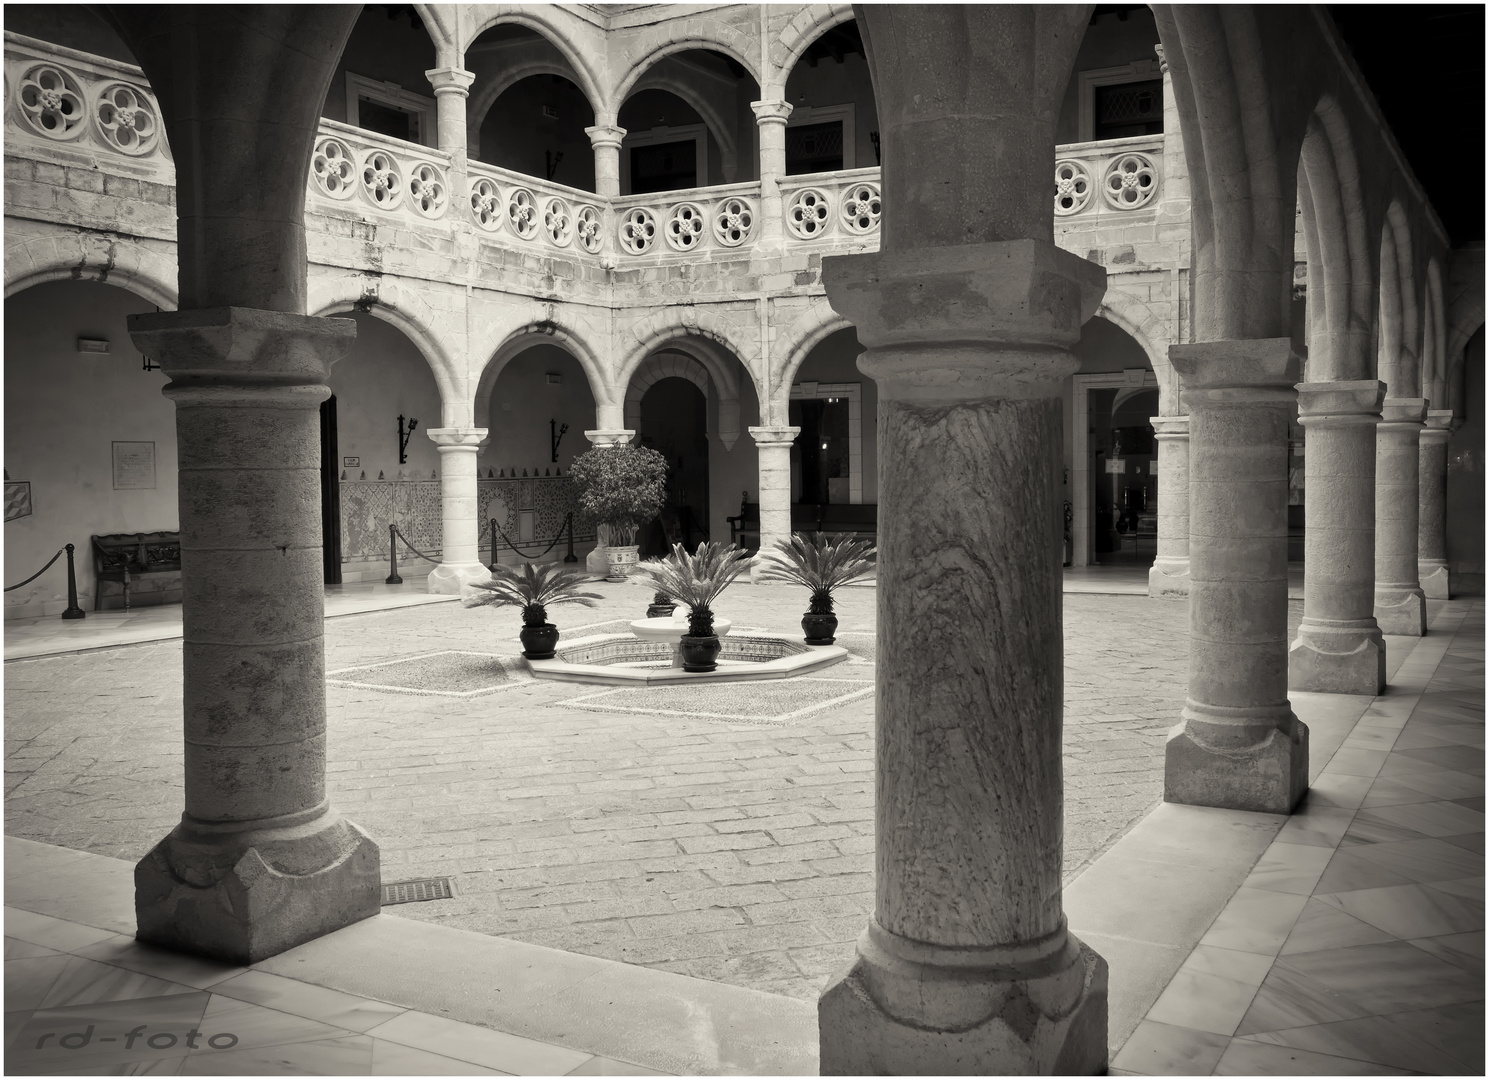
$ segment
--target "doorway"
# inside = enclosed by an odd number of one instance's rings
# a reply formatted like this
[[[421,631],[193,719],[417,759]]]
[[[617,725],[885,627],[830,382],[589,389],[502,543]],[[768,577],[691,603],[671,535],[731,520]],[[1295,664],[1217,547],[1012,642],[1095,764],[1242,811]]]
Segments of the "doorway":
[[[338,453],[336,397],[333,393],[320,406],[320,474],[324,585],[342,585],[340,482]]]
[[[709,537],[708,522],[709,494],[709,450],[706,421],[707,403],[704,393],[688,379],[667,376],[649,387],[640,403],[639,443],[660,452],[668,464],[666,503],[660,516],[637,537],[642,558],[667,554],[672,544],[681,543],[690,551]]]

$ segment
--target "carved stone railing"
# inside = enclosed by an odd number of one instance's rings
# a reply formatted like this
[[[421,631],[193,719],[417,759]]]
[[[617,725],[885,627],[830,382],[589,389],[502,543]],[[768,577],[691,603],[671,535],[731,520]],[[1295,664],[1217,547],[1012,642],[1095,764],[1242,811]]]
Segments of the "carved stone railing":
[[[623,196],[613,199],[615,227],[612,241],[619,260],[644,256],[686,256],[705,251],[726,253],[754,246],[760,227],[760,184],[756,181],[735,184]]]
[[[1054,213],[1057,221],[1074,217],[1113,215],[1155,209],[1161,192],[1164,136],[1160,134],[1121,139],[1058,145],[1056,149]]]
[[[358,127],[323,119],[314,145],[308,181],[311,193],[325,203],[363,213],[383,213],[419,221],[439,220],[450,216],[455,197],[451,189],[449,155],[437,150],[374,133]]]
[[[468,164],[469,192],[464,211],[475,228],[494,237],[505,237],[508,242],[549,250],[597,255],[613,246],[606,242],[607,200],[595,194],[473,161]]]
[[[784,222],[788,245],[810,245],[829,239],[877,243],[881,217],[880,169],[876,167],[783,177],[779,182],[782,198]]]

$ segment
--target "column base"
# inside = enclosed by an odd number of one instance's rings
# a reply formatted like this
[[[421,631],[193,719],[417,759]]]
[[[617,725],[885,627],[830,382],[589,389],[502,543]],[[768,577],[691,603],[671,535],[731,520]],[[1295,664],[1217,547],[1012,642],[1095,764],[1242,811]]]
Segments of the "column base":
[[[185,819],[135,867],[137,939],[173,950],[248,965],[379,913],[381,894],[379,847],[360,829],[324,804],[309,813],[276,820],[275,825],[244,830],[242,822],[229,827]]]
[[[1150,569],[1148,595],[1155,598],[1187,598],[1189,594],[1190,575],[1190,566],[1188,558],[1157,558]]]
[[[427,592],[431,594],[458,595],[464,585],[492,580],[490,572],[484,564],[475,563],[441,563],[433,568],[427,578]]]
[[[1374,616],[1383,634],[1401,636],[1424,636],[1426,629],[1425,596],[1421,588],[1376,588],[1374,606]]]
[[[1286,715],[1279,724],[1268,717],[1236,715],[1215,723],[1194,717],[1186,707],[1186,720],[1170,731],[1165,752],[1165,802],[1267,813],[1289,814],[1308,788],[1308,728],[1285,707]]]
[[[1293,691],[1354,694],[1376,696],[1383,692],[1386,685],[1386,650],[1383,636],[1377,626],[1343,628],[1311,624],[1306,618],[1298,630],[1298,636],[1289,649],[1288,690]]]
[[[1426,599],[1450,599],[1449,571],[1445,561],[1419,561],[1419,584]]]
[[[858,956],[849,971],[829,984],[819,999],[820,1075],[1100,1075],[1107,1070],[1108,968],[1105,960],[1063,929],[1048,948],[950,948],[915,942],[888,933],[872,921],[858,942]]]

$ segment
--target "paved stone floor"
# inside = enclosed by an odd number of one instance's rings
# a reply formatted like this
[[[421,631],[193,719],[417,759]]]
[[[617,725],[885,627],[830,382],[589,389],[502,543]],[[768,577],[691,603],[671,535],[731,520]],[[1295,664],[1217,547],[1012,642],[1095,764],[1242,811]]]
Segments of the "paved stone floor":
[[[839,633],[854,657],[807,680],[669,692],[664,706],[644,691],[533,681],[517,660],[516,613],[443,604],[346,616],[326,622],[331,798],[381,844],[385,882],[439,874],[454,878],[454,898],[393,908],[401,916],[808,999],[846,962],[872,904],[873,588],[850,588],[841,593]],[[138,859],[175,824],[181,808],[180,642],[172,641],[6,663],[6,833],[123,859]],[[1160,799],[1163,737],[1183,706],[1187,606],[1138,596],[1066,595],[1066,879],[1120,837]],[[790,587],[738,585],[715,606],[739,628],[792,632],[805,598]],[[650,595],[638,585],[600,585],[606,599],[598,609],[556,608],[550,615],[573,639],[593,626],[609,632],[641,614]],[[414,686],[389,662],[423,657],[441,675]]]

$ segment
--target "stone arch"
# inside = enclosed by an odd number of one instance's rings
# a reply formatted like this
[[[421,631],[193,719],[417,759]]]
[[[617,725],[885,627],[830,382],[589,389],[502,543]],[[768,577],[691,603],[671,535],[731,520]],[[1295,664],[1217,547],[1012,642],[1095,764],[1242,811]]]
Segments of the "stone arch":
[[[503,7],[475,26],[462,45],[462,63],[465,48],[487,30],[501,24],[516,24],[535,31],[557,49],[572,69],[572,75],[561,72],[567,78],[572,77],[588,100],[598,119],[605,101],[600,91],[600,81],[584,60],[586,49],[579,43],[571,40],[567,31],[558,21],[548,18],[541,8],[513,5]]]
[[[782,331],[781,338],[786,343],[784,356],[776,384],[782,393],[787,393],[803,363],[817,345],[842,329],[851,328],[853,324],[833,310],[825,297],[817,297],[810,306]]]
[[[627,66],[611,92],[608,107],[612,114],[616,113],[640,80],[659,61],[675,53],[697,49],[715,51],[725,54],[738,63],[761,85],[761,74],[756,58],[759,50],[757,40],[728,24],[706,17],[698,20],[688,20],[686,26],[676,23],[659,26],[636,42],[633,53],[636,58]]]
[[[487,115],[501,95],[524,79],[539,75],[556,75],[569,80],[583,88],[578,72],[567,62],[556,62],[552,57],[532,57],[521,61],[514,66],[503,71],[499,77],[490,81],[470,100],[467,125],[468,137],[478,140],[481,127]],[[594,102],[591,98],[590,105],[594,109]]]
[[[1392,201],[1383,224],[1380,252],[1380,296],[1379,379],[1387,384],[1387,397],[1410,398],[1420,396],[1420,359],[1415,351],[1419,348],[1419,311],[1414,283],[1412,239],[1408,219],[1399,201]]]
[[[682,100],[699,115],[719,146],[722,169],[727,183],[732,182],[738,166],[738,147],[730,128],[713,104],[692,85],[686,81],[663,72],[657,72],[654,67],[633,84],[631,93],[649,89],[658,89],[673,94]]]
[[[1158,382],[1160,393],[1160,410],[1162,415],[1180,415],[1180,383],[1168,360],[1167,349],[1171,342],[1168,326],[1146,302],[1119,288],[1109,287],[1094,317],[1102,318],[1123,331],[1143,350]]]
[[[624,403],[625,428],[635,430],[639,421],[640,402],[645,391],[658,380],[671,374],[690,379],[707,395],[711,382],[718,402],[718,435],[726,450],[731,450],[741,431],[740,422],[739,383],[729,354],[712,340],[694,336],[674,340],[655,350],[635,368],[625,386]],[[664,356],[673,369],[658,374]]]
[[[412,6],[418,14],[434,46],[439,66],[460,67],[460,44],[458,38],[458,15],[454,6],[447,4],[416,3]]]
[[[689,305],[662,309],[633,326],[630,336],[634,343],[625,350],[615,372],[615,386],[626,386],[640,363],[663,346],[682,338],[695,337],[710,341],[726,350],[745,368],[754,382],[758,400],[763,404],[768,398],[762,391],[760,375],[757,370],[757,350],[749,347],[741,328],[733,325],[708,308]]]
[[[634,430],[639,427],[641,401],[646,391],[664,378],[673,377],[681,378],[693,383],[706,397],[709,391],[709,373],[699,361],[683,353],[669,350],[652,355],[639,366],[627,387],[624,400],[624,418],[626,428]]]
[[[10,297],[34,285],[57,280],[90,280],[125,288],[164,310],[175,310],[178,304],[177,265],[173,250],[165,251],[144,244],[93,232],[81,232],[40,236],[18,241],[7,238],[5,254],[5,296]]]
[[[1423,394],[1430,399],[1432,408],[1441,409],[1446,408],[1447,394],[1446,315],[1441,267],[1438,259],[1434,257],[1428,263],[1426,275],[1426,293],[1424,310],[1426,329],[1424,333]]]
[[[572,330],[546,319],[527,323],[509,332],[485,364],[477,381],[473,397],[473,427],[489,427],[491,394],[502,371],[511,360],[533,346],[553,343],[563,348],[579,363],[584,372],[598,414],[612,399],[611,389],[606,381],[597,354],[583,338]]]
[[[834,27],[854,20],[855,16],[851,4],[811,4],[801,8],[772,45],[772,79],[779,79],[768,87],[761,85],[762,96],[768,100],[781,98],[784,93],[787,79],[808,48],[823,34]]]

